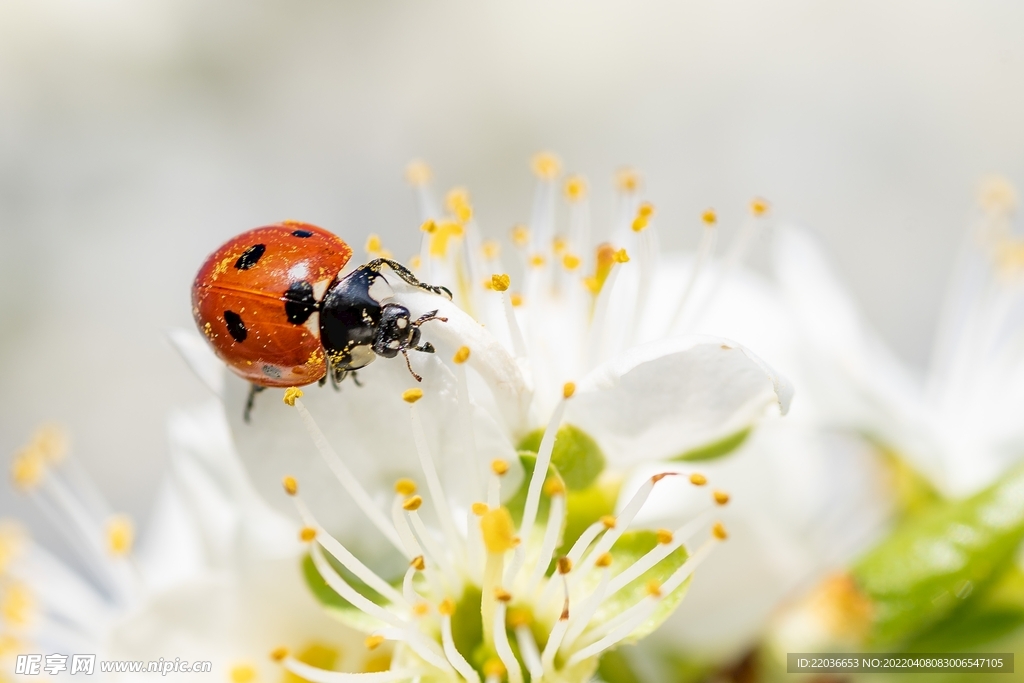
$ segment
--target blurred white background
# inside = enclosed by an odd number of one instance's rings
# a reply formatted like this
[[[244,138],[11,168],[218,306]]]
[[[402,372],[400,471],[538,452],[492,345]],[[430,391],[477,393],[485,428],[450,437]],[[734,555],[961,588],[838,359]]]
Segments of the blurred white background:
[[[795,0],[420,2],[125,0],[4,0],[0,5],[0,451],[6,458],[41,420],[58,420],[71,429],[76,452],[117,506],[144,519],[165,457],[165,418],[170,407],[201,399],[204,393],[162,337],[170,326],[190,326],[189,285],[199,264],[223,239],[251,227],[290,217],[318,223],[349,238],[358,251],[367,233],[378,232],[401,259],[412,253],[418,222],[413,197],[401,178],[406,161],[421,156],[433,164],[439,187],[468,184],[482,225],[496,236],[527,217],[532,181],[526,162],[534,151],[550,148],[591,180],[599,223],[616,167],[631,163],[644,171],[664,235],[678,247],[696,243],[698,214],[706,205],[718,208],[727,232],[755,193],[771,199],[777,217],[802,223],[821,234],[870,321],[909,364],[924,367],[944,285],[980,176],[994,170],[1024,182],[1024,4],[1008,1]],[[3,488],[0,514],[28,511]]]

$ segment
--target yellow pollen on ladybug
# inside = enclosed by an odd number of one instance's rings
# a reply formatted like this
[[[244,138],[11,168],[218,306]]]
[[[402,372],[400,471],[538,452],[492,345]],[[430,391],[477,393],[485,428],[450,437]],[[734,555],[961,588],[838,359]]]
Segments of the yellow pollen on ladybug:
[[[728,503],[730,499],[730,495],[726,492],[718,490],[713,492],[713,497],[717,505],[724,505]]]
[[[506,507],[501,507],[487,511],[480,517],[481,530],[485,547],[489,553],[502,553],[515,548],[518,544],[518,540],[515,535],[515,527],[510,513]]]
[[[563,398],[567,399],[571,398],[574,394],[576,390],[576,384],[573,382],[566,382],[563,386]]]
[[[298,491],[298,486],[297,482],[295,478],[291,476],[285,476],[282,481],[283,487],[287,495],[292,496],[296,495]]]
[[[586,179],[578,174],[567,178],[565,182],[564,189],[565,196],[568,201],[572,203],[578,202],[586,198],[588,189]]]
[[[297,399],[303,396],[302,390],[296,387],[290,387],[286,389],[282,401],[289,406],[294,406]]]
[[[511,239],[514,245],[520,247],[524,247],[530,243],[530,231],[525,225],[515,225],[511,231]]]
[[[317,533],[315,528],[310,527],[303,527],[300,531],[299,536],[300,540],[307,543],[313,541],[316,537]]]
[[[562,264],[565,269],[570,271],[574,270],[580,266],[582,262],[581,257],[568,253],[563,255],[562,260]]]
[[[418,388],[412,388],[405,390],[402,394],[402,400],[408,403],[413,404],[423,398],[423,391]]]
[[[670,530],[664,529],[660,529],[656,531],[656,537],[659,544],[666,545],[672,543],[674,539],[674,535]]]
[[[273,661],[279,662],[283,660],[288,656],[289,652],[287,648],[282,646],[283,647],[278,647],[271,651],[270,656]]]
[[[761,217],[768,213],[770,205],[767,201],[761,198],[754,198],[750,203],[750,213],[756,217]]]
[[[428,164],[421,160],[415,159],[406,166],[405,173],[405,178],[408,183],[415,187],[421,187],[426,185],[432,179],[432,171]]]
[[[558,157],[552,153],[548,152],[541,152],[533,156],[531,163],[531,168],[534,174],[541,180],[553,180],[558,176],[561,170],[561,163]]]
[[[491,463],[491,468],[494,473],[499,476],[503,476],[505,474],[509,471],[509,464],[506,460],[500,459],[494,459]]]
[[[385,640],[384,636],[377,634],[376,634],[365,637],[364,644],[367,650],[373,650],[380,646]]]
[[[407,497],[415,493],[417,489],[415,481],[409,478],[400,478],[395,482],[394,489],[397,494]]]
[[[410,566],[417,571],[423,571],[425,568],[425,559],[423,555],[419,555],[410,560]]]
[[[725,540],[729,537],[726,529],[722,522],[716,522],[712,529],[712,533],[715,538],[719,540]]]
[[[414,495],[403,502],[402,506],[404,510],[409,511],[415,511],[419,509],[422,505],[423,501],[422,497],[418,495]]]
[[[711,226],[715,225],[717,222],[717,216],[716,212],[712,209],[707,209],[701,214],[701,219],[706,225]]]
[[[457,364],[461,364],[466,362],[470,356],[470,351],[469,347],[465,346],[461,346],[456,352],[453,357],[453,362]]]
[[[704,486],[707,482],[707,478],[703,475],[699,473],[694,473],[690,475],[689,480],[693,485],[698,486]]]
[[[641,182],[641,176],[635,169],[629,168],[623,168],[616,172],[615,177],[615,186],[620,192],[627,193],[631,193],[635,192],[639,189]]]
[[[114,515],[106,522],[105,531],[108,552],[113,556],[118,557],[126,556],[131,550],[134,540],[134,526],[131,519],[125,515]]]
[[[494,274],[491,278],[491,287],[494,291],[503,292],[507,290],[510,286],[510,279],[509,274]]]

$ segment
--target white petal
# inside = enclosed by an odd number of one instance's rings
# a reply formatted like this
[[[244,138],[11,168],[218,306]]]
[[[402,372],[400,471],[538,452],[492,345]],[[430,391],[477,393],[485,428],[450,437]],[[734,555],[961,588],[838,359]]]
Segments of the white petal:
[[[641,461],[671,458],[729,436],[751,426],[772,407],[783,412],[787,410],[792,390],[786,381],[750,352],[735,343],[710,337],[671,338],[636,347],[598,368],[579,384],[577,395],[570,401],[566,421],[582,428],[597,440],[614,465],[627,466]]]
[[[204,338],[195,331],[181,328],[173,328],[166,331],[168,339],[189,367],[202,382],[217,396],[223,396],[225,368],[224,364],[214,353]]]

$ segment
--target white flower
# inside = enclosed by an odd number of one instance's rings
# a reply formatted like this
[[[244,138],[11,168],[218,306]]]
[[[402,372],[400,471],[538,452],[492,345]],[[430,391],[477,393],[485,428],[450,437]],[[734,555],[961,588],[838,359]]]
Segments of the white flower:
[[[161,490],[146,536],[136,545],[134,526],[128,516],[113,514],[68,451],[65,435],[54,427],[41,430],[13,460],[14,485],[34,500],[63,534],[77,562],[69,566],[31,540],[23,526],[13,521],[0,523],[0,660],[5,670],[13,672],[15,654],[96,654],[95,679],[111,680],[124,675],[100,671],[100,660],[156,661],[160,660],[211,661],[213,675],[236,681],[260,681],[276,673],[265,653],[273,646],[285,642],[310,661],[357,670],[367,665],[362,647],[353,647],[353,633],[327,617],[308,593],[298,572],[300,543],[291,524],[266,507],[246,483],[235,456],[220,405],[174,414],[170,420],[172,477]],[[179,680],[193,680],[187,674],[175,673]]]
[[[329,588],[349,604],[335,613],[372,634],[400,642],[392,667],[393,678],[495,677],[501,669],[514,682],[526,671],[549,680],[586,680],[602,651],[646,634],[672,610],[691,571],[711,547],[709,539],[688,557],[683,544],[710,524],[707,512],[728,502],[728,493],[707,486],[708,478],[685,463],[655,466],[658,471],[623,484],[625,475],[642,463],[656,463],[735,446],[764,415],[786,411],[791,392],[786,382],[740,344],[715,337],[667,337],[671,320],[653,304],[657,259],[652,206],[638,201],[636,176],[623,175],[620,231],[631,248],[592,245],[582,182],[569,180],[570,234],[557,239],[554,234],[555,160],[545,155],[535,161],[539,190],[532,230],[518,229],[513,234],[524,269],[522,293],[513,292],[494,244],[481,244],[466,193],[448,194],[448,219],[433,215],[425,186],[424,244],[417,268],[422,280],[451,288],[455,303],[393,282],[396,299],[416,315],[437,309],[447,321],[424,326],[424,337],[438,349],[436,355],[412,354],[419,385],[400,362],[379,361],[359,371],[360,387],[285,393],[312,438],[302,435],[294,411],[264,393],[258,400],[249,426],[241,421],[246,384],[232,378],[223,389],[238,448],[255,485],[271,501],[279,501],[282,476],[312,541],[311,558]],[[678,528],[633,532],[628,528],[650,494],[674,479],[685,483],[678,502],[692,501],[696,509],[677,516]],[[446,637],[460,617],[481,625],[475,638]],[[284,657],[286,667],[310,680],[335,680]],[[344,576],[372,587],[383,598],[379,606],[364,598]],[[378,239],[366,242],[372,255],[383,255]],[[421,499],[413,479],[426,485]],[[388,580],[404,576],[400,590]]]

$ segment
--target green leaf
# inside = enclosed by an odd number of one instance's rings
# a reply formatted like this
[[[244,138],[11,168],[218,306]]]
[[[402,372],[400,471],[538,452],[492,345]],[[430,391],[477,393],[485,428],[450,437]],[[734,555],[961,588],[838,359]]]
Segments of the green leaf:
[[[593,484],[604,469],[606,460],[604,455],[595,440],[580,428],[565,423],[557,432],[553,448],[551,463],[559,472],[569,490],[582,490]],[[538,429],[526,436],[518,446],[518,450],[537,453],[544,433],[544,429]]]
[[[324,606],[326,612],[348,626],[365,633],[370,633],[379,628],[382,624],[358,609],[331,588],[320,574],[315,565],[310,554],[306,553],[302,559],[302,572],[307,585],[316,599]],[[337,562],[333,557],[325,553],[325,558],[353,589],[376,604],[382,606],[387,604],[386,599]]]
[[[605,601],[596,613],[592,623],[599,623],[609,620],[647,597],[649,584],[653,581],[664,583],[688,558],[687,550],[682,545],[653,567]],[[658,544],[657,535],[654,531],[641,530],[624,533],[610,550],[613,560],[611,567],[612,576],[617,575],[635,563]],[[668,595],[662,597],[651,617],[637,628],[625,642],[634,642],[653,632],[672,613],[682,600],[689,585],[689,578]]]
[[[1016,549],[1024,536],[1024,467],[1020,467],[974,497],[959,501],[937,503],[918,515],[907,520],[854,566],[851,574],[873,606],[870,641],[879,645],[904,643],[950,616],[975,592],[983,590],[1011,564]]]
[[[640,678],[634,673],[626,656],[622,653],[621,649],[616,649],[605,653],[601,658],[598,669],[600,679],[606,683],[641,683]]]
[[[726,455],[740,447],[746,441],[752,430],[750,426],[717,441],[685,452],[671,459],[678,461],[703,461],[716,459]]]

